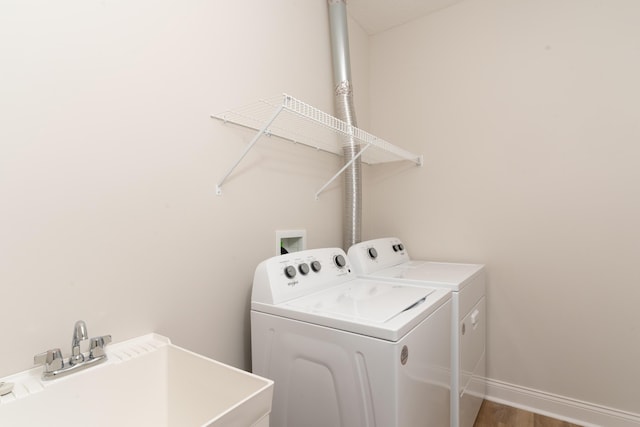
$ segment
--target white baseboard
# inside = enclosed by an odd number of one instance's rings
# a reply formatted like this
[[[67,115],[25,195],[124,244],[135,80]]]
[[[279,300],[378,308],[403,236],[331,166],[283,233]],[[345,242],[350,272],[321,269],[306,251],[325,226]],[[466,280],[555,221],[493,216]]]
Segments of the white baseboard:
[[[488,400],[566,421],[586,427],[640,427],[640,414],[632,413],[589,403],[504,382],[487,378],[487,394],[485,398]]]

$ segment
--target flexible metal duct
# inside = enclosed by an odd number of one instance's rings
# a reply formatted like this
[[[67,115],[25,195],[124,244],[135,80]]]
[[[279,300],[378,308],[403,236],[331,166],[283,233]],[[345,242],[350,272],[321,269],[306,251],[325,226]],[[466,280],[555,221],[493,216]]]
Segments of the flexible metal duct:
[[[346,0],[328,0],[330,30],[335,90],[335,101],[336,117],[352,126],[357,126],[353,101],[353,94],[351,80],[349,45],[347,21]],[[344,171],[344,187],[343,246],[345,250],[361,240],[361,162],[359,157]],[[352,137],[345,137],[343,143],[344,160],[345,164],[351,161],[360,150],[360,144]]]

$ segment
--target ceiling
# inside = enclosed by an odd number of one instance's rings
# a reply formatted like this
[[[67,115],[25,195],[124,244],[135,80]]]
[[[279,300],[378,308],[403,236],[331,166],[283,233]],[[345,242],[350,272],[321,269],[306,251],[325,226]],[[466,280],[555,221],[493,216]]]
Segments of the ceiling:
[[[347,6],[348,14],[370,35],[378,33],[413,20],[438,10],[445,8],[463,0],[347,0]]]

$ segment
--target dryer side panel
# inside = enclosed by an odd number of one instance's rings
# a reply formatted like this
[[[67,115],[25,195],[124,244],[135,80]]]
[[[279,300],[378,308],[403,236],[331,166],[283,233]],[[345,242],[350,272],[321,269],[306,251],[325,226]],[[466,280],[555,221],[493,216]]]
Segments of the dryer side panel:
[[[486,308],[485,297],[482,297],[462,321],[460,327],[460,393],[459,397],[460,427],[471,427],[474,421],[486,392],[486,383],[484,379],[486,374],[485,342],[486,338]]]

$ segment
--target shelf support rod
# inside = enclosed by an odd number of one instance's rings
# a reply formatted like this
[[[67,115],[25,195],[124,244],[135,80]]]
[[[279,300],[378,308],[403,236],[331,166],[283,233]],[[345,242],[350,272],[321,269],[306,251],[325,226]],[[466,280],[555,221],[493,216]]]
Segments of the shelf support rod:
[[[315,195],[315,199],[318,200],[321,193],[339,176],[354,162],[372,145],[373,141],[371,141],[364,147],[352,158],[325,184],[317,191]]]
[[[221,187],[230,175],[253,147],[262,135],[266,133],[268,129],[278,116],[284,108],[284,104],[280,104],[276,109],[274,113],[265,124],[258,132],[253,138],[247,146],[244,151],[239,158],[235,163],[228,171],[224,176],[216,185],[216,194],[221,196],[222,192]]]

